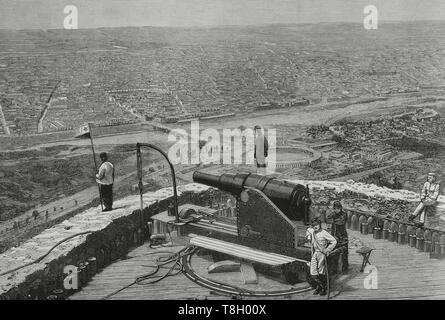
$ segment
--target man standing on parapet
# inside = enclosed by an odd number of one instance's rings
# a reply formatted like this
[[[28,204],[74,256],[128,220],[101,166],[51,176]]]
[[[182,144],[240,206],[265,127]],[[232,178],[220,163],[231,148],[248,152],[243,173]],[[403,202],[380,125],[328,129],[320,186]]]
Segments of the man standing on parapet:
[[[307,229],[306,236],[311,244],[312,255],[310,263],[310,273],[314,280],[316,281],[317,285],[316,289],[313,294],[326,295],[328,277],[327,279],[327,257],[331,251],[335,248],[337,241],[333,236],[321,227],[321,221],[318,217],[311,220],[311,227]]]
[[[268,155],[268,147],[269,147],[267,138],[264,136],[264,132],[261,126],[257,125],[254,127],[255,139],[254,157],[256,165],[256,173],[262,175],[267,175],[267,164],[266,159]]]
[[[108,161],[108,157],[107,153],[103,152],[99,155],[102,162],[101,166],[100,166],[98,174],[96,174],[96,180],[100,187],[100,191],[104,206],[103,212],[112,210],[113,200],[113,194],[114,172],[114,166]]]

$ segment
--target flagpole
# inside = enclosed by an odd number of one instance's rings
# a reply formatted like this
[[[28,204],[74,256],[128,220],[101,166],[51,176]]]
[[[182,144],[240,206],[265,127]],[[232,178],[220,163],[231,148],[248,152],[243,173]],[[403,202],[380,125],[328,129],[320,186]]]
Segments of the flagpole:
[[[93,141],[93,137],[91,127],[89,121],[88,124],[88,128],[91,145],[93,157],[95,169],[95,175],[97,171],[97,164],[95,154],[94,146]],[[101,208],[103,211],[103,202],[100,185],[101,184],[97,183],[99,192]]]

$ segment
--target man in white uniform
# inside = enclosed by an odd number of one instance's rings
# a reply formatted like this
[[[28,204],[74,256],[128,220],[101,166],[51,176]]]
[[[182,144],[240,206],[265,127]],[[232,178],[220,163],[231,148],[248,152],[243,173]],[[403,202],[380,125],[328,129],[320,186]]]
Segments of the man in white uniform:
[[[104,152],[100,154],[100,158],[102,161],[98,174],[96,174],[96,182],[99,183],[101,196],[105,207],[102,211],[111,211],[113,203],[113,194],[114,172],[114,166],[108,160],[107,153]]]
[[[310,266],[310,271],[311,275],[317,283],[317,287],[313,294],[326,295],[327,281],[326,258],[335,247],[338,241],[334,237],[321,227],[321,222],[319,218],[313,218],[311,221],[311,227],[307,228],[306,237],[311,242],[312,256]]]

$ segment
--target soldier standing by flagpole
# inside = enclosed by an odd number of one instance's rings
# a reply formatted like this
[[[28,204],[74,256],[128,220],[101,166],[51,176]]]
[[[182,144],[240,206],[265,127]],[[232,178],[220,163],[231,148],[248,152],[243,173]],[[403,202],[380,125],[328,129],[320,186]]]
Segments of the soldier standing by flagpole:
[[[95,154],[93,139],[91,127],[91,125],[92,124],[88,123],[88,134],[90,139],[92,151],[94,164],[95,172],[97,172],[97,164]],[[104,210],[103,205],[103,201],[102,196],[101,187],[100,183],[97,183],[99,192],[100,202],[102,211]]]
[[[108,161],[108,157],[107,153],[103,152],[99,154],[102,162],[96,175],[96,180],[100,187],[101,198],[103,201],[104,207],[103,212],[112,210],[113,200],[113,195],[114,173],[114,167],[112,163]]]
[[[84,138],[88,137],[90,139],[94,165],[94,172],[97,172],[97,164],[95,154],[93,139],[91,127],[90,123],[80,126],[78,134],[74,137],[77,138]],[[98,183],[99,196],[100,196],[101,209],[103,210],[103,202],[100,184]]]

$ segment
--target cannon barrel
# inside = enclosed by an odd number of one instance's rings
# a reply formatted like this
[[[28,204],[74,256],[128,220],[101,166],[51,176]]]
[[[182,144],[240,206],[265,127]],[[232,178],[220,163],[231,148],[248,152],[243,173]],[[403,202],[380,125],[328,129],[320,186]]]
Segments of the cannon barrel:
[[[303,220],[304,218],[306,205],[305,200],[306,190],[305,186],[277,179],[273,177],[253,174],[249,173],[231,174],[227,173],[220,175],[215,175],[198,171],[195,171],[193,175],[194,182],[211,186],[230,193],[238,197],[246,186],[257,189],[261,191],[291,220]]]

